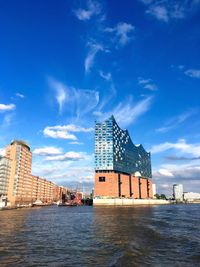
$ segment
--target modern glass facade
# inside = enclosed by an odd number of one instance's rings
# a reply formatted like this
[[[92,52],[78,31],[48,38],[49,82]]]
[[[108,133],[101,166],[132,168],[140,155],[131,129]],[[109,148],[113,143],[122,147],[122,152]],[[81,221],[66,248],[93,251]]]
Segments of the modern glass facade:
[[[131,174],[148,178],[152,178],[151,167],[151,157],[150,153],[146,152],[142,145],[135,146],[131,139],[127,130],[122,130],[118,125],[115,120],[113,116],[101,123],[96,121],[95,128],[95,168],[96,172],[103,171],[113,171]]]

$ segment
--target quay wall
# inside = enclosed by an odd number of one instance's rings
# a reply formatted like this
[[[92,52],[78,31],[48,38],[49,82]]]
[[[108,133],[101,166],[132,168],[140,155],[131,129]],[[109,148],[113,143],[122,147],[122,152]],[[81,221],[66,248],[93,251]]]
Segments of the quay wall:
[[[93,201],[93,205],[96,206],[110,206],[124,206],[141,205],[156,205],[167,204],[171,204],[172,202],[168,200],[154,199],[135,199],[117,198],[94,198]]]

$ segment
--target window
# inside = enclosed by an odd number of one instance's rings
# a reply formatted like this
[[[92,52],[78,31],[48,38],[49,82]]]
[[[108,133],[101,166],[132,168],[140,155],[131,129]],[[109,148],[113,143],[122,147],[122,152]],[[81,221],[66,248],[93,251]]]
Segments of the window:
[[[105,182],[105,177],[99,177],[99,182]]]

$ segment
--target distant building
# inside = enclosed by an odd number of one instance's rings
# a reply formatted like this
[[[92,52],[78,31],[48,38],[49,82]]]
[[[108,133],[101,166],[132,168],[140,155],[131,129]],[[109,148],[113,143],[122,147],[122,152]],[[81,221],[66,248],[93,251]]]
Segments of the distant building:
[[[11,163],[10,159],[9,159],[5,157],[1,157],[0,155],[0,196],[4,196],[8,194],[8,190],[10,174],[10,167]]]
[[[183,195],[184,200],[189,201],[200,200],[200,193],[188,192],[184,192]]]
[[[153,198],[156,194],[156,184],[152,184],[152,190],[153,194],[152,192],[153,196]]]
[[[134,145],[127,130],[122,130],[117,124],[113,116],[110,117],[110,118],[101,123],[96,121],[95,128],[95,186],[94,193],[95,197],[120,197],[143,198],[152,198],[152,182],[151,161],[151,157],[150,153],[146,152],[142,145]]]
[[[182,201],[183,199],[183,185],[181,184],[174,184],[173,187],[173,195],[175,200]]]

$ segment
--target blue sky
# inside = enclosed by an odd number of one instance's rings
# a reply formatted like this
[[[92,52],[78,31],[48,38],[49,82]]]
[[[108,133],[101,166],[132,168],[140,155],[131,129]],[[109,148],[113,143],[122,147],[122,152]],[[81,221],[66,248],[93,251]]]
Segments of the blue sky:
[[[146,149],[152,152],[153,177],[159,192],[170,194],[173,183],[183,183],[185,191],[200,191],[200,85],[200,0],[167,1],[147,0],[114,1],[79,1],[55,0],[43,1],[1,0],[0,6],[0,148],[2,153],[5,145],[15,138],[26,140],[31,146],[33,153],[33,173],[49,179],[61,185],[83,188],[88,191],[93,187],[94,120],[102,121],[112,114],[123,129],[128,129],[134,144],[142,143]]]

